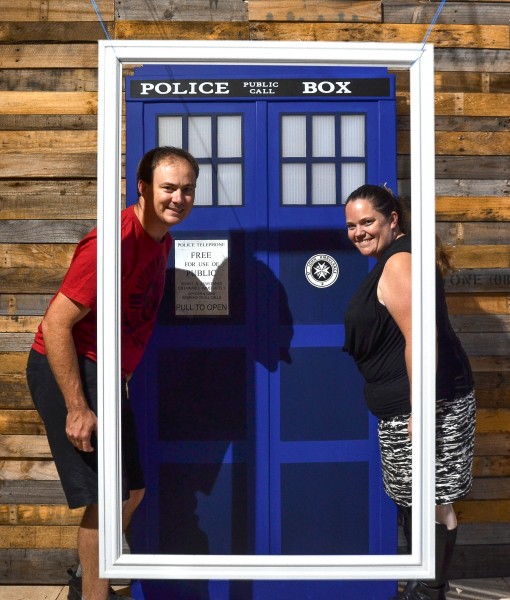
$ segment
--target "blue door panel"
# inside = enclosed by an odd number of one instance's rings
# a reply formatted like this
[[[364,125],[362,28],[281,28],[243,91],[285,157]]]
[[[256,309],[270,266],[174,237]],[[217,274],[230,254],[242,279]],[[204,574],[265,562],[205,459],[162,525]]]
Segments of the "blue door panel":
[[[231,554],[338,554],[395,553],[396,529],[394,509],[382,490],[376,427],[362,400],[363,382],[351,359],[342,351],[346,305],[371,266],[348,242],[342,205],[282,206],[281,161],[281,115],[366,115],[365,169],[367,181],[396,186],[394,80],[390,100],[324,99],[310,100],[251,98],[223,101],[217,98],[132,101],[127,90],[128,147],[126,155],[128,196],[136,187],[136,160],[158,142],[158,115],[182,115],[184,124],[189,116],[242,115],[242,204],[234,206],[196,206],[188,220],[171,234],[178,240],[229,240],[229,316],[220,317],[176,317],[174,252],[169,259],[165,292],[152,341],[132,382],[133,397],[145,399],[134,407],[140,424],[140,445],[148,484],[147,495],[133,522],[133,551],[142,553]],[[306,599],[381,600],[394,594],[395,582],[134,581],[131,594],[137,599],[216,600],[297,600]],[[239,66],[148,66],[140,69],[145,78],[204,79],[239,78]],[[338,280],[329,287],[314,287],[304,272],[311,256],[326,254],[338,264]],[[246,67],[244,77],[333,77],[334,68]],[[388,77],[382,69],[365,69],[362,77]],[[360,77],[360,69],[342,69],[343,77]],[[220,157],[212,157],[213,166],[221,163]]]

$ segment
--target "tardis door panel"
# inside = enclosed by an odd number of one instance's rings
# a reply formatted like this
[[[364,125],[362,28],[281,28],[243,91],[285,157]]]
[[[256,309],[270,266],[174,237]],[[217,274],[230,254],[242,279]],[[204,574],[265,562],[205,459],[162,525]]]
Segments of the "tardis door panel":
[[[342,201],[354,189],[367,181],[394,183],[394,168],[384,173],[380,160],[381,119],[378,103],[270,103],[268,107],[268,130],[281,132],[269,138],[268,157],[269,212],[268,227],[271,242],[268,263],[284,287],[293,324],[293,338],[289,361],[270,374],[269,419],[270,534],[269,549],[274,553],[323,554],[390,553],[394,551],[394,521],[382,518],[382,511],[392,511],[382,491],[375,423],[369,416],[363,402],[363,383],[352,360],[342,352],[344,336],[343,318],[348,301],[367,273],[368,264],[347,239]],[[285,313],[270,314],[270,319],[280,319],[279,326],[285,328]],[[383,535],[374,522],[380,522],[386,530]]]
[[[143,133],[135,130],[127,153],[128,189],[136,189],[134,158],[156,145],[184,146],[194,154],[200,165],[196,205],[189,219],[172,233],[174,245],[167,273],[167,287],[151,344],[133,381],[133,397],[145,399],[136,405],[148,492],[133,525],[133,551],[143,553],[282,554],[355,554],[396,552],[395,512],[382,491],[375,424],[364,407],[361,379],[350,358],[342,352],[346,303],[370,267],[347,240],[342,201],[351,190],[365,182],[395,184],[395,153],[385,151],[386,142],[394,149],[394,103],[383,101],[359,102],[247,101],[134,102],[127,115],[143,125]],[[146,582],[135,589],[136,599],[161,597],[220,600],[314,599],[375,600],[391,596],[395,586],[390,582]],[[228,257],[208,284],[193,278],[201,266],[179,262],[179,253],[190,243],[196,253],[217,243],[226,244]],[[196,291],[193,300],[183,301],[183,281]],[[216,284],[228,287],[227,294],[214,292]]]
[[[256,230],[267,225],[267,201],[257,193],[259,172],[264,177],[265,162],[258,168],[255,103],[171,103],[145,106],[144,115],[144,151],[156,145],[182,146],[192,151],[200,165],[196,202],[192,215],[181,227],[172,231],[174,242],[167,273],[166,290],[151,343],[133,383],[141,389],[148,402],[136,408],[146,434],[142,445],[145,455],[148,488],[145,501],[135,522],[135,544],[138,552],[225,554],[243,554],[254,552],[254,526],[248,515],[254,512],[253,490],[256,365],[266,359],[259,352],[257,330],[257,284],[268,286],[267,279],[273,277],[257,257]],[[229,257],[219,264],[210,260],[220,243]],[[185,252],[190,262],[178,263],[178,252]]]

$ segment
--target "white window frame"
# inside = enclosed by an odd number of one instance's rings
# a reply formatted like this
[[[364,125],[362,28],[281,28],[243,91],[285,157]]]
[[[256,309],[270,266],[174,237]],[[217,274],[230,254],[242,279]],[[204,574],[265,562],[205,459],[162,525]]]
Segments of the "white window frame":
[[[98,364],[100,571],[101,577],[167,579],[354,579],[411,579],[432,577],[434,572],[435,362],[435,316],[434,271],[435,265],[434,61],[433,46],[429,44],[305,42],[164,41],[129,41],[99,40],[98,175]],[[121,518],[120,368],[120,238],[123,64],[220,64],[374,66],[410,70],[412,239],[413,331],[413,552],[408,555],[343,555],[339,556],[251,555],[167,555],[123,554]]]

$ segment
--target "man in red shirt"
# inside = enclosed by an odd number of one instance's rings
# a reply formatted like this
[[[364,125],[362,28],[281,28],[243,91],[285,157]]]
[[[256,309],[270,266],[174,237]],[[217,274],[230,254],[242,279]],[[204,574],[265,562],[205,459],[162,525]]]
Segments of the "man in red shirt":
[[[78,245],[61,287],[53,298],[35,336],[27,367],[27,378],[34,403],[44,422],[51,450],[70,508],[86,507],[77,538],[82,575],[81,579],[73,575],[68,600],[110,600],[117,597],[106,580],[99,577],[97,450],[96,446],[97,418],[97,323],[97,234],[95,228]],[[143,498],[145,485],[139,457],[134,418],[127,395],[127,382],[141,359],[154,325],[163,294],[167,261],[171,246],[170,228],[182,222],[192,210],[199,167],[194,158],[181,148],[159,147],[147,152],[138,165],[137,176],[139,198],[137,204],[121,211],[121,360],[122,376],[126,383],[122,400],[122,446],[123,468],[123,526],[127,526],[133,513]]]

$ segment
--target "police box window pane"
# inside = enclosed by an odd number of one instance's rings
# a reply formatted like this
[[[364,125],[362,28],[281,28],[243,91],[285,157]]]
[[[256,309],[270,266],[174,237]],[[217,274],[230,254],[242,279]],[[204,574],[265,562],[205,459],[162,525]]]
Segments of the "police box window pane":
[[[161,146],[168,146],[183,147],[183,119],[179,116],[162,116],[158,118],[158,144]]]
[[[314,115],[312,118],[312,157],[335,157],[335,119],[334,115]]]
[[[282,205],[306,205],[306,165],[302,164],[282,164]]]
[[[365,157],[365,115],[342,115],[340,120],[341,138],[341,153],[343,157]]]
[[[282,137],[281,141],[282,147],[282,157],[286,158],[297,157],[306,157],[307,153],[306,124],[306,115],[284,115],[281,122],[282,128]]]
[[[242,117],[239,115],[230,115],[226,116],[218,116],[217,121],[217,131],[218,157],[223,158],[237,158],[242,157]]]
[[[242,205],[242,166],[239,164],[219,164],[217,172],[218,190],[218,205],[228,206],[237,205]]]
[[[366,175],[365,162],[358,162],[356,163],[345,163],[341,165],[341,202],[344,203],[351,192],[365,183]]]
[[[200,174],[197,183],[195,197],[195,206],[211,206],[213,203],[213,197],[212,188],[213,176],[212,165],[202,163],[200,166]]]
[[[317,163],[312,165],[312,205],[332,205],[336,204],[336,168],[335,164],[329,163]]]
[[[212,120],[210,116],[190,116],[188,119],[188,126],[189,130],[188,135],[188,148],[191,154],[196,158],[212,158]]]

